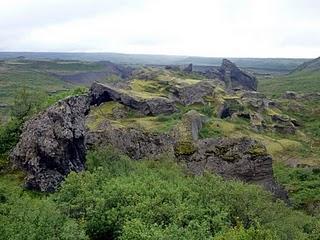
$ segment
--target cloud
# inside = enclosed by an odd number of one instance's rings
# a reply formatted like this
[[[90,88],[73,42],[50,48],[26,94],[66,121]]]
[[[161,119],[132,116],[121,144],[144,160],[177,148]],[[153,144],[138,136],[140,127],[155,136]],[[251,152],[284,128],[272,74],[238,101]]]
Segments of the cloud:
[[[35,51],[95,51],[139,53],[240,57],[315,57],[320,55],[320,45],[318,40],[320,36],[320,15],[316,12],[320,7],[319,1],[303,0],[241,0],[237,1],[229,0],[164,0],[160,1],[154,0],[128,1],[129,0],[112,1],[93,0],[89,1],[81,0],[74,1],[50,0],[45,1],[35,0],[24,1],[12,0],[7,3],[0,3],[0,26],[2,30],[0,34],[0,50]]]

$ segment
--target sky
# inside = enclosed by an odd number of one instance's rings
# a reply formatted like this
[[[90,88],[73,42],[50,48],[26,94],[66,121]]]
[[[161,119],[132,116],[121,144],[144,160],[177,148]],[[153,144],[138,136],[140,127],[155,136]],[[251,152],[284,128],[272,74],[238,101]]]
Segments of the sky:
[[[155,54],[216,57],[262,57],[315,58],[320,56],[320,0],[130,0],[0,0],[0,51],[91,52],[109,52]]]

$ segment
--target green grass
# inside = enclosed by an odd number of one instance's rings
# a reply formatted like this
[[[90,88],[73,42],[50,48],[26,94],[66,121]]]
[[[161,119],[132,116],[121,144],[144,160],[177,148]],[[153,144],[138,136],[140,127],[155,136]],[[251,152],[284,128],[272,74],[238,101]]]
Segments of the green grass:
[[[53,93],[69,89],[74,87],[74,86],[63,81],[43,73],[36,72],[30,71],[11,71],[7,73],[0,73],[0,102],[2,103],[11,104],[14,97],[15,92],[19,89],[23,88],[30,91],[37,93],[41,92],[48,93]]]
[[[87,71],[85,72],[92,71],[98,71],[106,69],[103,65],[103,64],[92,62],[75,61],[51,60],[52,61],[46,60],[39,61],[33,60],[10,60],[5,62],[6,65],[17,67],[22,70],[32,70],[32,71],[36,70],[43,71],[64,72],[72,72]]]
[[[259,78],[258,90],[268,95],[268,96],[277,97],[281,96],[284,92],[289,91],[295,91],[299,93],[311,93],[320,91],[320,71],[316,71],[312,72],[301,72],[293,74],[282,76],[276,76],[269,78]]]

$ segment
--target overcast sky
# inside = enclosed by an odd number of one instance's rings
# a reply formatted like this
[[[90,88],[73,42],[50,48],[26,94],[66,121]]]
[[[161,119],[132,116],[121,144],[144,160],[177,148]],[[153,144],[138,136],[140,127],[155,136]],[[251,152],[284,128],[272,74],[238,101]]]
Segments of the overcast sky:
[[[131,0],[0,0],[0,51],[57,51],[80,52],[110,52],[164,54],[221,57],[307,57],[314,58],[320,56],[320,0]]]

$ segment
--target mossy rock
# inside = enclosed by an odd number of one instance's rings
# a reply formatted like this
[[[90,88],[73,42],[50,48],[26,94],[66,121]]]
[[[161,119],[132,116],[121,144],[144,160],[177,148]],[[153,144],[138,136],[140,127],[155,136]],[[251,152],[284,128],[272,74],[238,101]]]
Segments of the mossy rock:
[[[175,146],[175,153],[179,155],[189,155],[194,153],[197,149],[197,148],[193,142],[191,141],[179,141]]]
[[[265,146],[261,144],[255,144],[257,145],[252,145],[250,149],[249,149],[247,153],[248,153],[252,156],[259,156],[265,154],[267,151]]]

